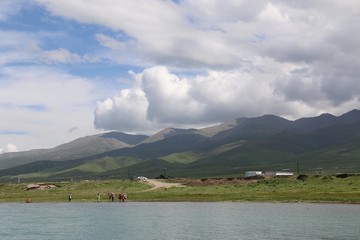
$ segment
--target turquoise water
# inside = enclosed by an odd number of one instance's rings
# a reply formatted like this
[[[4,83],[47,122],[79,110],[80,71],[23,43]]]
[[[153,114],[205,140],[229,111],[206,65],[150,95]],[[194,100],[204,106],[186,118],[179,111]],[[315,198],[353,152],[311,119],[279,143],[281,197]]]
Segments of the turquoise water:
[[[34,203],[30,204],[10,203],[0,204],[0,214],[1,218],[0,231],[0,240],[12,239],[17,240],[27,239],[47,240],[70,239],[161,239],[165,240],[178,239],[196,239],[200,240],[211,239],[237,239],[241,240],[266,239],[329,239],[354,240],[360,239],[360,205],[309,204],[259,203],[137,203],[130,202],[126,203]]]

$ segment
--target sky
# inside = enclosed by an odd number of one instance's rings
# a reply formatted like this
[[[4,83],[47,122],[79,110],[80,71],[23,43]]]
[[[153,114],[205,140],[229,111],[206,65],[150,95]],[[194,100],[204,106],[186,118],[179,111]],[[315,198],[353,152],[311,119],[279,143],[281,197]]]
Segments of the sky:
[[[0,153],[54,147],[80,137],[111,131],[118,131],[135,134],[151,134],[167,127],[189,128],[209,126],[239,117],[254,117],[266,114],[274,114],[291,120],[328,113],[340,115],[353,109],[360,109],[360,0],[181,0],[0,0]]]

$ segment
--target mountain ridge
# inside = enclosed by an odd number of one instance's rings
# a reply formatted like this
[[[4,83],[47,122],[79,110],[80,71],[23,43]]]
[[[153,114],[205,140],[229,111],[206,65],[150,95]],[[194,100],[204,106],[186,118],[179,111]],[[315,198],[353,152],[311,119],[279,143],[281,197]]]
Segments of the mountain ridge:
[[[139,135],[132,135],[116,132],[112,132],[81,138],[52,149],[54,154],[54,150],[71,149],[71,144],[83,142],[80,146],[86,148],[86,143],[90,143],[92,139],[117,141],[117,145],[109,150],[98,151],[94,154],[84,154],[78,157],[72,158],[61,157],[48,159],[37,159],[32,162],[24,161],[20,164],[4,168],[0,172],[0,177],[10,177],[20,175],[24,177],[45,171],[54,173],[46,176],[68,176],[77,173],[89,176],[107,176],[113,173],[123,177],[130,172],[153,174],[156,168],[150,166],[146,162],[150,161],[157,166],[165,161],[173,172],[181,176],[185,176],[193,174],[203,175],[208,174],[232,174],[240,169],[245,170],[257,166],[267,167],[272,169],[291,166],[293,169],[293,162],[298,161],[301,156],[311,156],[315,159],[311,163],[304,159],[300,159],[310,167],[318,162],[327,163],[322,159],[317,160],[314,156],[320,151],[329,151],[338,164],[355,164],[360,170],[360,156],[358,152],[360,137],[360,111],[355,109],[337,117],[330,114],[322,114],[316,117],[299,119],[292,121],[270,114],[252,118],[239,118],[201,129],[187,129],[167,128],[158,132],[151,136]],[[346,145],[355,149],[337,152],[333,150]],[[329,160],[329,165],[336,165],[335,160]],[[4,161],[0,157],[0,170]],[[112,143],[105,141],[104,145]],[[341,158],[347,159],[341,163]],[[327,155],[321,152],[322,156]]]
[[[87,156],[89,156],[117,149],[133,146],[139,143],[149,136],[143,135],[134,135],[117,132],[108,132],[104,133],[82,137],[49,149],[37,149],[26,151],[0,154],[0,169],[16,166],[27,163],[43,160],[64,160],[75,159]]]

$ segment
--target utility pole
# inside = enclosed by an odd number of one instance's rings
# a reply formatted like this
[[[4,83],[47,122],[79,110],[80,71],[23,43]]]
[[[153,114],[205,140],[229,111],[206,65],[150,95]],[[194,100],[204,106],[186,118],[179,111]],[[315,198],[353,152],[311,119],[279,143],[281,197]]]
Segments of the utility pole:
[[[299,173],[299,160],[297,158],[297,175],[301,175]]]
[[[167,170],[165,165],[164,168],[164,177],[167,178]]]

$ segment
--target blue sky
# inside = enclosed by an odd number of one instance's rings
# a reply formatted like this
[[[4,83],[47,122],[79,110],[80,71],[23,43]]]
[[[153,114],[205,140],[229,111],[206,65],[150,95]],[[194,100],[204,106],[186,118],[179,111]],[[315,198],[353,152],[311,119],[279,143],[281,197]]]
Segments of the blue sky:
[[[37,148],[50,148],[83,136],[114,130],[123,132],[151,134],[166,127],[199,127],[211,125],[235,118],[275,114],[290,119],[313,116],[326,112],[338,115],[359,107],[360,91],[359,71],[360,39],[360,2],[356,0],[303,1],[265,0],[249,1],[241,0],[227,1],[185,0],[181,1],[159,0],[142,1],[138,0],[61,0],[1,0],[0,8],[0,152],[19,151]]]

